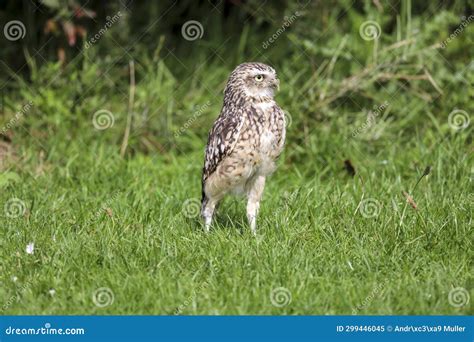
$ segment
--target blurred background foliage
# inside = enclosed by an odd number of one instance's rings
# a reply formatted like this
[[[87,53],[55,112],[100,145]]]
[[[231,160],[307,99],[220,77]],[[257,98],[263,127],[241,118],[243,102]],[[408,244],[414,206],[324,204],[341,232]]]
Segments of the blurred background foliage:
[[[190,1],[122,1],[36,0],[4,1],[0,3],[0,17],[2,24],[12,20],[21,20],[26,28],[25,38],[12,42],[1,35],[1,71],[2,98],[0,124],[7,122],[29,101],[34,104],[12,129],[3,134],[3,141],[28,141],[45,151],[67,151],[70,142],[75,139],[86,144],[101,144],[105,141],[119,148],[127,125],[130,91],[130,61],[134,61],[136,86],[132,110],[131,132],[127,156],[139,153],[186,153],[204,146],[207,133],[221,106],[223,89],[228,74],[237,64],[247,61],[260,61],[273,65],[280,75],[282,86],[277,98],[291,119],[288,159],[314,157],[316,162],[325,164],[335,156],[342,161],[347,153],[330,142],[335,133],[348,140],[347,146],[355,145],[370,152],[396,139],[426,134],[434,143],[442,134],[449,134],[448,115],[456,107],[472,113],[474,75],[472,58],[473,24],[468,25],[444,49],[441,45],[472,13],[473,1],[454,0],[450,1],[371,0],[361,1],[258,1],[254,0]],[[92,114],[102,109],[112,111],[115,120],[113,128],[98,132],[91,125]],[[203,26],[203,37],[192,41],[182,38],[182,26],[188,20],[198,20]],[[380,37],[374,41],[361,39],[360,26],[368,20],[376,21],[381,27]],[[369,113],[386,102],[388,106],[381,112],[379,121],[353,138],[350,133],[368,121]],[[94,44],[86,45],[117,12],[121,16]],[[265,45],[291,18],[291,22],[272,43]]]

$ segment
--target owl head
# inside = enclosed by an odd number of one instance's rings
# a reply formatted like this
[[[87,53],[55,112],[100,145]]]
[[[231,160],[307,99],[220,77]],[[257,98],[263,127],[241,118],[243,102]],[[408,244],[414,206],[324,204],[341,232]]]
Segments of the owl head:
[[[263,100],[273,98],[275,90],[279,88],[279,80],[275,71],[273,68],[265,64],[253,62],[251,63],[244,63],[237,66],[231,73],[224,93],[233,96],[238,95]]]

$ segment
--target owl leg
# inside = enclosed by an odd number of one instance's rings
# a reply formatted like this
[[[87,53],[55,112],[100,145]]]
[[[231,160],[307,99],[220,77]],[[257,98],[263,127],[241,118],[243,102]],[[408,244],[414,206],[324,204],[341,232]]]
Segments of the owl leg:
[[[256,236],[256,220],[260,204],[260,200],[262,196],[265,184],[265,176],[258,176],[251,185],[248,191],[247,214],[247,216],[252,233]]]
[[[206,200],[203,200],[201,212],[205,225],[205,231],[209,233],[211,223],[212,221],[213,214],[217,203],[217,201],[207,198],[204,199]]]

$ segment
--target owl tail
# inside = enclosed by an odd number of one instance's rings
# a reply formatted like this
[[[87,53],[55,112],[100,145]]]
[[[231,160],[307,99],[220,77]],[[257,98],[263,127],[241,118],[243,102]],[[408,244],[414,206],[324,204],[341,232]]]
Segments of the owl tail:
[[[203,213],[206,206],[209,200],[209,199],[206,195],[204,189],[204,183],[203,181],[202,187],[202,191],[201,208],[201,213]]]

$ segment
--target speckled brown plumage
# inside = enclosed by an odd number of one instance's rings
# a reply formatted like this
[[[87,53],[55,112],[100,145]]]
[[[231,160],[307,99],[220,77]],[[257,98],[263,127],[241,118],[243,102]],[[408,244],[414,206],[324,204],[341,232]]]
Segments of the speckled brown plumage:
[[[209,229],[215,207],[220,200],[229,192],[242,193],[248,197],[247,214],[252,232],[256,230],[256,218],[265,182],[265,178],[275,170],[275,162],[283,149],[285,138],[285,117],[283,112],[274,100],[274,91],[280,84],[274,69],[267,65],[260,63],[245,63],[236,67],[229,77],[224,93],[224,100],[223,107],[209,134],[202,177],[202,215],[205,221],[206,230]]]

